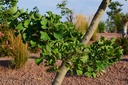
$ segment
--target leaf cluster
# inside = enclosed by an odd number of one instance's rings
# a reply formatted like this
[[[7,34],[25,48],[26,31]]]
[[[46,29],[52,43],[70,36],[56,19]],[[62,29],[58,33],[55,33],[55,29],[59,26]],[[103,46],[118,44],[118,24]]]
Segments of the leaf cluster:
[[[117,60],[121,60],[120,59],[123,54],[123,50],[120,45],[119,47],[118,44],[115,43],[115,38],[113,38],[110,40],[105,40],[104,36],[103,38],[102,36],[99,40],[99,41],[94,42],[89,48],[89,49],[91,52],[89,54],[89,58],[86,65],[85,66],[85,75],[90,76],[96,77],[96,73],[99,72],[101,72],[103,70],[107,67],[113,64],[113,63],[119,61]]]
[[[46,12],[48,13],[44,15],[40,15],[39,13],[31,11],[29,14],[28,11],[22,12],[22,9],[15,13],[15,17],[16,16],[18,17],[13,20],[12,20],[10,25],[14,27],[17,31],[17,33],[23,34],[22,35],[23,41],[25,42],[29,42],[31,45],[31,47],[39,47],[42,51],[41,55],[40,53],[40,58],[39,58],[35,60],[38,65],[45,60],[45,64],[46,66],[50,66],[54,68],[56,68],[59,66],[55,65],[55,64],[57,60],[59,60],[64,61],[65,65],[71,68],[71,69],[77,66],[77,65],[74,64],[86,63],[88,56],[87,58],[88,48],[84,44],[80,43],[81,37],[82,39],[82,34],[78,32],[75,28],[75,25],[74,25],[69,22],[62,22],[60,21],[61,17],[58,15],[54,14],[51,12]],[[70,64],[72,63],[73,65]]]

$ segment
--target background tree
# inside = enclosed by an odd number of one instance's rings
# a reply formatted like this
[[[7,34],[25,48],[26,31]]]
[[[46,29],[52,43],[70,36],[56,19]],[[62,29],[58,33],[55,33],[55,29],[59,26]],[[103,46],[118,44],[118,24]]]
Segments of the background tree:
[[[122,26],[123,24],[122,29],[123,27],[122,37],[127,37],[127,33],[128,21],[128,17],[126,15],[122,17]]]
[[[121,16],[122,18],[123,13],[121,13],[122,9],[121,7],[124,5],[122,4],[117,1],[113,2],[111,2],[109,6],[107,7],[111,10],[107,12],[108,18],[106,21],[107,27],[109,28],[107,28],[109,32],[120,32],[122,29]]]
[[[13,14],[16,13],[17,9],[17,4],[18,0],[0,0],[0,23],[3,23],[7,25],[8,23],[7,22],[13,18]]]
[[[67,20],[68,21],[72,23],[73,23],[73,11],[70,9],[66,7],[67,3],[67,0],[62,0],[62,3],[58,4],[57,3],[57,8],[60,9],[61,9],[61,16],[65,16]]]

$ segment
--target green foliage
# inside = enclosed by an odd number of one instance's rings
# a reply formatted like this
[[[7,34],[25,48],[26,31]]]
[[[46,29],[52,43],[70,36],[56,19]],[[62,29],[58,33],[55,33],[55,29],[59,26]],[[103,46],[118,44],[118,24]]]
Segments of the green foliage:
[[[38,65],[45,59],[46,60],[45,65],[50,66],[54,68],[59,67],[54,63],[58,60],[64,61],[66,66],[71,67],[71,69],[77,66],[78,65],[70,65],[69,61],[70,62],[76,64],[79,62],[82,63],[86,63],[87,59],[88,59],[87,55],[88,51],[87,49],[89,49],[84,44],[80,43],[81,37],[82,39],[82,34],[76,31],[75,26],[69,22],[61,22],[60,19],[62,17],[58,16],[60,15],[52,14],[52,12],[47,12],[47,14],[43,16],[37,13],[33,12],[27,13],[29,12],[24,12],[19,15],[18,19],[20,19],[20,21],[19,22],[15,22],[15,26],[14,27],[16,28],[17,32],[22,34],[23,40],[25,42],[29,41],[32,47],[39,47],[42,51],[40,58],[39,58],[35,60]],[[12,21],[10,26],[14,25],[14,21]],[[81,68],[77,68],[78,70]]]
[[[105,40],[104,36],[103,38],[102,36],[99,40],[99,41],[94,42],[89,48],[91,52],[89,53],[89,57],[87,62],[84,66],[84,71],[83,73],[88,76],[91,76],[96,77],[96,73],[99,72],[100,72],[106,68],[107,67],[111,65],[115,62],[119,60],[120,60],[121,56],[123,55],[123,51],[122,48],[115,43],[115,39],[114,38],[110,40]]]
[[[18,10],[16,5],[17,5],[18,0],[0,0],[0,23],[3,23],[7,25],[8,23],[9,25],[8,21],[12,20],[13,16],[13,13],[14,15],[17,11]]]
[[[122,46],[123,50],[123,54],[126,55],[128,54],[128,38],[118,38],[117,37],[116,42],[119,46]]]
[[[115,27],[116,25],[117,32],[121,32],[122,30],[122,18],[123,14],[116,14],[113,19],[114,19]]]

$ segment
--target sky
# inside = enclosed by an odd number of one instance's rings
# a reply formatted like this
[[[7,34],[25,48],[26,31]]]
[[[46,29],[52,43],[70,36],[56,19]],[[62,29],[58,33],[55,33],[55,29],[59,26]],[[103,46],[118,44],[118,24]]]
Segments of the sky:
[[[56,14],[60,14],[60,9],[57,9],[56,4],[57,6],[57,4],[62,2],[62,0],[28,0],[30,1],[26,0],[19,0],[18,3],[18,7],[21,8],[28,9],[30,11],[36,6],[38,7],[40,14],[46,14],[46,11],[51,11]],[[74,14],[82,14],[88,17],[89,16],[93,16],[97,10],[102,0],[68,0],[68,2],[67,7],[72,10],[73,10]],[[124,13],[128,12],[128,1],[122,0],[112,0],[114,1],[118,1],[122,4],[124,4],[122,7],[123,10],[121,11]],[[106,12],[105,12],[101,20],[104,21],[107,19],[107,16]],[[108,7],[106,11],[110,10],[108,9]]]

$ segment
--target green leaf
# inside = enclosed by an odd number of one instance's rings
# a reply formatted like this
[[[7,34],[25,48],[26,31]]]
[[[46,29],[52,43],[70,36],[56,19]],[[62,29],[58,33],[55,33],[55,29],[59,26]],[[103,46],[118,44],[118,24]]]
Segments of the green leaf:
[[[77,74],[78,75],[84,74],[83,73],[83,71],[81,70],[76,70]]]
[[[49,62],[49,64],[54,65],[54,62],[56,62],[52,59],[50,59]]]
[[[36,42],[35,42],[31,40],[30,42],[31,46],[31,47],[35,47],[36,46]]]
[[[35,19],[34,12],[30,17],[31,19]]]
[[[48,51],[46,50],[45,49],[43,54],[46,55],[50,55],[51,57],[51,53]]]
[[[36,14],[36,15],[40,20],[42,16],[41,14]]]
[[[17,6],[14,6],[10,8],[9,11],[11,14],[15,14],[17,11]]]
[[[62,54],[60,53],[58,53],[59,59],[62,59]]]
[[[88,77],[92,76],[92,73],[90,72],[86,72],[83,74],[88,76]]]
[[[80,60],[84,63],[86,63],[88,59],[88,55],[84,55],[86,56],[82,56]]]
[[[48,20],[44,18],[40,21],[40,22],[42,26],[41,25],[42,29],[46,29],[47,28],[46,24],[47,26]]]
[[[43,57],[35,59],[36,64],[39,65],[41,65],[39,64],[43,62]]]
[[[54,54],[55,52],[55,54],[59,53],[58,49],[56,48],[52,50]]]
[[[41,32],[43,31],[40,32],[41,34],[40,40],[41,39],[45,41],[49,40],[50,38],[47,33],[48,32]]]
[[[30,20],[25,20],[24,23],[24,27],[28,28],[28,26],[30,22]]]
[[[48,45],[46,45],[46,48],[49,52],[51,49],[52,48]]]
[[[26,32],[25,34],[24,32],[22,36],[24,41],[26,41],[27,35],[26,37]]]
[[[92,74],[95,79],[97,75],[95,74],[97,73],[92,72],[94,73]]]
[[[19,25],[18,23],[18,26],[16,28],[18,31],[23,30],[25,29],[22,24],[21,22]]]
[[[23,8],[19,10],[20,13],[24,13],[24,8]]]
[[[54,33],[56,32],[53,33],[55,38],[58,39],[62,38],[64,36],[60,33]]]
[[[88,72],[91,72],[92,70],[92,68],[88,66]]]

